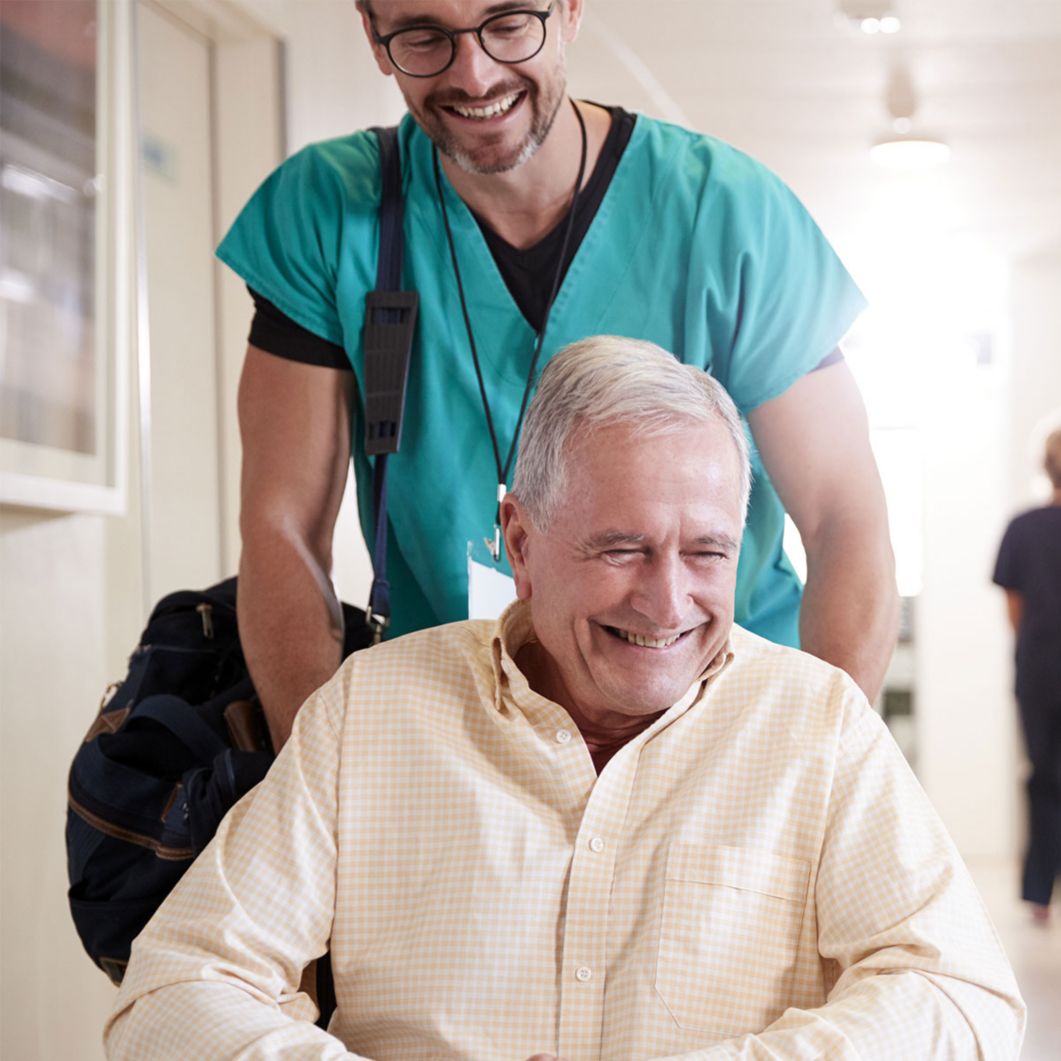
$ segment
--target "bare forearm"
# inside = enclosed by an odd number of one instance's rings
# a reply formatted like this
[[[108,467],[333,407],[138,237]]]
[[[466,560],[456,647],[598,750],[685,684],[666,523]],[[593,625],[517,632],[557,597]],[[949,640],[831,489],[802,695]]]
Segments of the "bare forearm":
[[[806,543],[808,563],[807,585],[800,615],[800,636],[803,649],[847,671],[872,701],[878,695],[896,642],[899,606],[893,557],[886,531],[873,527],[853,526],[838,524],[820,527],[815,539]]]
[[[353,395],[352,373],[291,362],[249,345],[239,388],[239,415],[243,454],[240,521],[242,542],[238,610],[241,639],[252,678],[263,705],[276,750],[287,740],[295,714],[308,695],[333,675],[341,659],[342,613],[329,579],[333,530],[344,490],[349,459],[350,407]]]
[[[1006,594],[1008,618],[1012,629],[1015,633],[1019,633],[1023,615],[1023,594],[1013,590],[1007,590]]]
[[[245,542],[240,565],[238,612],[241,640],[248,666],[268,721],[275,750],[287,741],[297,711],[309,695],[333,675],[341,661],[343,636],[341,610],[326,572],[308,551],[275,532],[252,536]]]

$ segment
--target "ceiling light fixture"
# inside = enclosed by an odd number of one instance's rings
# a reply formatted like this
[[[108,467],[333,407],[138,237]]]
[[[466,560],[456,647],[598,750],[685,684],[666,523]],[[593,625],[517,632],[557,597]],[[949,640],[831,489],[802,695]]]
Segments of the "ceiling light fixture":
[[[870,149],[870,158],[876,164],[884,168],[907,171],[920,171],[934,168],[948,161],[951,155],[951,149],[944,141],[930,136],[911,134],[896,134],[877,141]]]
[[[856,31],[866,35],[875,35],[880,34],[891,35],[899,32],[902,27],[901,19],[894,13],[892,0],[838,0],[838,13],[837,18],[840,23]]]
[[[948,145],[939,137],[916,127],[913,119],[918,107],[917,94],[908,70],[901,65],[892,69],[885,95],[885,105],[891,121],[891,132],[878,140],[870,147],[870,157],[874,163],[886,168],[910,171],[931,169],[948,161],[951,153]]]

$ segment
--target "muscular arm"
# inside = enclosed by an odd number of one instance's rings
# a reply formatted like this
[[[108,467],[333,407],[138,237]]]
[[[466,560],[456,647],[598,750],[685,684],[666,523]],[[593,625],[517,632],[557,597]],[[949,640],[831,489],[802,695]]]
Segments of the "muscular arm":
[[[307,696],[331,676],[341,660],[342,614],[330,580],[332,536],[344,488],[349,460],[349,429],[352,388],[352,373],[286,360],[249,345],[240,382],[238,404],[243,451],[240,522],[242,541],[238,603],[240,640],[277,749],[287,740],[295,714]]]
[[[806,590],[800,616],[801,647],[849,672],[872,701],[879,691],[896,640],[898,601],[884,494],[869,443],[867,417],[857,387],[845,363],[840,362],[803,376],[783,394],[749,413],[749,422],[765,467],[787,512],[791,515],[803,539],[808,565]]]

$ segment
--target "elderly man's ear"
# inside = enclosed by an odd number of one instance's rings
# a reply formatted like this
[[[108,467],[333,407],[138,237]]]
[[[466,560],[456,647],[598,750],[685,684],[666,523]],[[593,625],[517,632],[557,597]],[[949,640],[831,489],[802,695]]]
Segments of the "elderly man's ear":
[[[518,599],[527,601],[531,596],[531,583],[527,563],[529,544],[529,529],[533,526],[525,508],[515,496],[509,493],[500,504],[500,517],[506,553],[513,573]]]

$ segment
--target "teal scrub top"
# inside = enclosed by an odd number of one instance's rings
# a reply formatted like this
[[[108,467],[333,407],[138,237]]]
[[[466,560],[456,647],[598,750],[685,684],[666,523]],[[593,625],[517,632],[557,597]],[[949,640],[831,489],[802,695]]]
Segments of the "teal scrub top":
[[[542,352],[542,364],[564,345],[593,334],[615,334],[650,340],[717,377],[743,414],[779,395],[832,351],[865,304],[861,294],[809,214],[779,178],[746,155],[710,137],[638,115],[627,148],[555,299]],[[392,610],[390,636],[467,617],[467,543],[491,533],[496,505],[496,472],[434,183],[431,142],[408,115],[399,127],[405,201],[404,287],[419,292],[420,307],[407,393],[401,451],[390,459],[388,539]],[[299,325],[346,350],[360,388],[363,384],[362,332],[365,293],[374,288],[378,242],[378,153],[374,135],[360,132],[307,147],[282,164],[256,191],[218,248],[219,258]],[[492,413],[503,453],[512,438],[536,338],[502,280],[476,221],[443,175],[443,187]],[[735,621],[776,642],[798,646],[799,581],[782,549],[783,509],[753,447],[754,482],[738,572]],[[361,409],[357,406],[352,441],[362,528],[370,550],[373,542],[370,458],[365,455]]]

